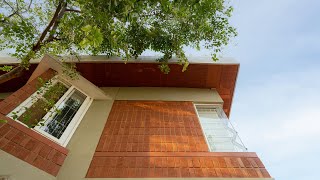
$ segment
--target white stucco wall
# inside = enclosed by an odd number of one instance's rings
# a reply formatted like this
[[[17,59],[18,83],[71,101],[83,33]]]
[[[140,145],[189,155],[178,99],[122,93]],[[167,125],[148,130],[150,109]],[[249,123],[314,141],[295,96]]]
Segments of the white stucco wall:
[[[121,87],[118,88],[115,96],[115,100],[142,100],[165,101],[188,101],[208,103],[212,103],[223,104],[223,101],[215,89],[210,89],[188,88],[177,88],[155,87]],[[110,88],[100,88],[107,94]]]
[[[0,177],[2,176],[6,176],[10,178],[10,180],[54,180],[57,178],[39,169],[32,166],[26,162],[23,161],[1,150],[0,151]]]

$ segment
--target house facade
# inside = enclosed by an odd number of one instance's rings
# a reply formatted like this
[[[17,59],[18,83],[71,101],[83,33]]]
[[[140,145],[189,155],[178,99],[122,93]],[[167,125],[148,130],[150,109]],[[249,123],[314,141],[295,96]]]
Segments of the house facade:
[[[113,59],[106,60],[105,57],[84,57],[82,61],[76,64],[77,69],[81,74],[72,80],[64,75],[66,70],[60,62],[47,54],[40,62],[32,65],[30,72],[20,79],[7,82],[0,87],[0,119],[8,121],[0,124],[0,177],[11,179],[97,179],[123,178],[130,179],[160,178],[167,179],[184,178],[201,179],[273,179],[268,172],[256,153],[248,151],[243,144],[237,132],[228,119],[230,112],[239,67],[238,63],[231,60],[217,62],[192,60],[187,71],[182,73],[179,64],[170,64],[171,71],[168,75],[161,73],[156,64],[149,58],[144,58],[124,64],[121,60]],[[50,96],[54,101],[47,111],[42,111],[45,97],[49,91],[54,91]],[[39,85],[39,80],[50,83]],[[55,88],[61,89],[55,93]]]

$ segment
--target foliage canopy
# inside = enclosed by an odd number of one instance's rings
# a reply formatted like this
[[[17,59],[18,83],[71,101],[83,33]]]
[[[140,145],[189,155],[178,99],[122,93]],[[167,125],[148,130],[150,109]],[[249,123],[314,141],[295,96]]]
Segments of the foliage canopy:
[[[13,49],[12,55],[22,61],[18,67],[1,67],[8,72],[0,76],[0,84],[6,81],[19,76],[24,69],[28,69],[30,60],[48,53],[56,55],[96,54],[105,54],[109,56],[120,56],[127,60],[133,57],[136,58],[146,50],[150,50],[163,53],[163,57],[157,60],[162,63],[159,67],[165,73],[169,73],[168,61],[173,56],[177,56],[184,72],[189,64],[182,47],[189,46],[197,49],[204,48],[211,50],[213,60],[216,60],[223,47],[227,45],[232,37],[236,36],[236,30],[228,23],[233,9],[225,0],[46,0],[31,0],[27,1],[21,0],[1,0],[0,5],[0,50],[7,49]],[[203,47],[199,44],[205,43]]]

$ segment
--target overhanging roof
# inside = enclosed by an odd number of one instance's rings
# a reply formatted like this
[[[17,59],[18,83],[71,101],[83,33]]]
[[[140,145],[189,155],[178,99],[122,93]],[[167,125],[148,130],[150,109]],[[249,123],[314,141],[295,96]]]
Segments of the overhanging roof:
[[[83,77],[90,81],[97,86],[102,87],[176,87],[199,88],[216,88],[224,102],[224,111],[229,117],[234,92],[239,66],[240,64],[229,58],[216,62],[211,61],[210,58],[203,59],[190,58],[191,62],[186,72],[181,72],[182,67],[174,61],[169,65],[171,69],[170,74],[164,74],[159,70],[158,65],[154,60],[156,58],[142,57],[134,61],[130,61],[125,64],[120,58],[107,58],[104,56],[85,56],[81,58],[81,62],[76,62],[77,69]],[[1,85],[0,92],[9,92],[15,91],[25,84],[38,64],[34,62],[31,66],[29,71],[25,72],[24,76],[7,82]]]
[[[188,57],[188,60],[190,64],[239,64],[236,60],[230,57],[228,57],[220,58],[219,61],[212,61],[211,57],[199,56],[191,56],[193,57]],[[91,55],[82,55],[78,57],[81,61],[82,62],[90,62],[94,63],[105,62],[119,62],[123,63],[123,59],[120,57],[108,57],[105,55],[89,56]],[[156,60],[160,58],[160,56],[141,56],[136,59],[133,58],[128,61],[131,63],[156,63]],[[17,64],[21,61],[15,58],[11,57],[6,56],[8,57],[0,57],[0,65],[3,64]],[[38,59],[33,59],[29,62],[32,64],[37,64],[43,59],[41,58],[36,58]],[[63,57],[65,62],[73,62],[77,59],[73,58]],[[169,64],[170,63],[177,63],[178,59],[174,57],[170,60]]]

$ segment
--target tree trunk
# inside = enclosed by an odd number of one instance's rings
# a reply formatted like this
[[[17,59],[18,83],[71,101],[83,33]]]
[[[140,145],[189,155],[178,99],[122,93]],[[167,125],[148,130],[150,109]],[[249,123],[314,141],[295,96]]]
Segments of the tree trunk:
[[[23,74],[24,68],[20,66],[18,66],[16,67],[10,71],[4,74],[0,75],[0,84],[2,84],[12,79],[19,77]]]

